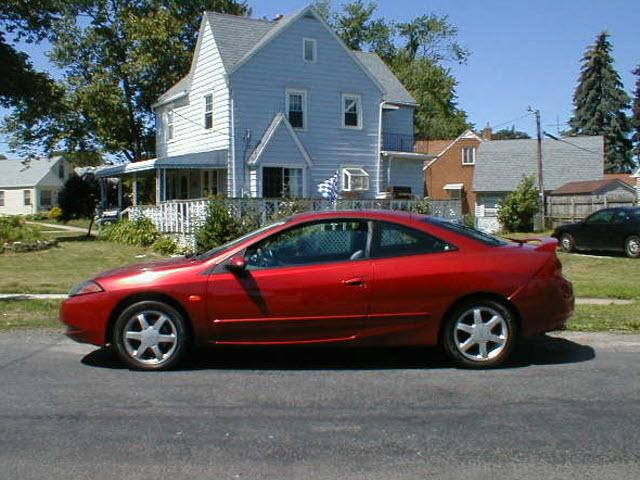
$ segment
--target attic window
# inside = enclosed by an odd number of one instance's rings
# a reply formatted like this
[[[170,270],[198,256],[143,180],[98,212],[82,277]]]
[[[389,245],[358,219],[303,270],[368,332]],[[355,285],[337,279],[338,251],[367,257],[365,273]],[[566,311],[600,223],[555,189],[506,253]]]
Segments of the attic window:
[[[476,154],[476,147],[464,147],[462,150],[462,164],[465,165],[473,165],[475,164]]]
[[[166,140],[169,141],[174,139],[174,112],[171,110],[166,113]]]
[[[315,62],[317,53],[316,46],[316,40],[309,38],[303,38],[303,60],[306,62]]]
[[[355,167],[344,167],[342,170],[342,191],[365,191],[369,190],[369,174],[363,168]]]
[[[211,129],[213,126],[213,94],[206,94],[203,99],[204,119],[204,129]]]

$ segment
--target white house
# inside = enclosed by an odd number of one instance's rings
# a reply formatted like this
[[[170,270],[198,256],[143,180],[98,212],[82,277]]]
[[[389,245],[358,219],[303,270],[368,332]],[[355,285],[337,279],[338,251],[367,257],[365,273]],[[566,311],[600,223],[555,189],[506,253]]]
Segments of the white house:
[[[61,157],[43,159],[32,159],[27,161],[15,160],[0,160],[0,215],[11,215],[32,214],[39,211],[48,210],[58,205],[58,195],[64,183],[73,172],[72,167]]]
[[[401,187],[417,198],[423,198],[422,163],[431,156],[414,152],[413,117],[416,101],[376,54],[350,50],[310,5],[291,15],[278,18],[273,21],[206,12],[203,17],[190,71],[184,78],[162,95],[154,105],[157,121],[156,147],[157,159],[103,168],[97,174],[98,178],[117,177],[132,182],[133,203],[199,198],[212,194],[222,194],[232,197],[318,197],[317,185],[339,171],[341,196],[370,199],[382,197],[393,187]]]

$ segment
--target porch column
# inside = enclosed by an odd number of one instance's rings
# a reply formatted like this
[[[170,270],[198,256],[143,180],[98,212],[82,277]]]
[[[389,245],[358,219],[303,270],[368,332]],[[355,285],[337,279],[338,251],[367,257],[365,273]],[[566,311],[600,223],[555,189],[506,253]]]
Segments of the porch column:
[[[108,201],[106,191],[106,179],[102,177],[99,181],[100,193],[100,205],[102,209],[106,209],[108,206]]]
[[[160,169],[156,169],[155,174],[155,200],[156,204],[160,203],[162,199],[161,196],[161,183],[162,179],[161,176],[163,172],[164,171]]]
[[[123,198],[122,199],[123,193],[123,188],[122,181],[123,181],[122,177],[119,177],[118,180],[117,193],[118,199],[117,197],[117,202],[118,210],[122,210]]]
[[[392,158],[393,157],[389,156],[387,158],[387,186],[391,186],[391,174],[392,162]]]
[[[132,202],[133,206],[137,206],[138,204],[138,189],[137,174],[133,172],[132,183]]]

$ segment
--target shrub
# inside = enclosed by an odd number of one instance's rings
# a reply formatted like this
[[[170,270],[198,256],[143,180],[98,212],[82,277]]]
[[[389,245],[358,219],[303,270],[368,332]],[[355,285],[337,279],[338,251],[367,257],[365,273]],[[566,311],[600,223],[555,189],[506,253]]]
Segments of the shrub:
[[[29,242],[40,240],[42,237],[41,231],[37,228],[26,224],[24,219],[18,216],[8,216],[6,217],[0,217],[0,243]]]
[[[306,210],[304,205],[299,201],[295,199],[288,199],[281,203],[278,211],[272,215],[271,215],[269,220],[273,222],[282,219],[304,212]]]
[[[239,237],[253,229],[253,222],[246,224],[234,215],[228,203],[222,197],[213,197],[209,202],[207,209],[206,218],[204,224],[196,230],[195,236],[197,249],[199,251],[205,251],[225,243]]]
[[[533,176],[524,176],[515,192],[510,192],[498,206],[498,218],[505,232],[529,231],[533,230],[533,215],[539,211],[539,196],[535,185]]]
[[[172,255],[178,252],[178,246],[176,242],[172,238],[168,237],[159,237],[152,245],[153,251],[162,255]]]
[[[412,212],[425,215],[429,215],[431,212],[431,207],[429,198],[425,198],[414,204],[411,208],[411,212]]]
[[[142,218],[133,221],[123,220],[108,226],[103,229],[100,235],[104,240],[126,244],[146,247],[152,245],[161,235],[149,218]]]
[[[62,216],[62,212],[61,208],[57,207],[53,207],[48,213],[48,218],[56,221],[60,220],[61,216]]]

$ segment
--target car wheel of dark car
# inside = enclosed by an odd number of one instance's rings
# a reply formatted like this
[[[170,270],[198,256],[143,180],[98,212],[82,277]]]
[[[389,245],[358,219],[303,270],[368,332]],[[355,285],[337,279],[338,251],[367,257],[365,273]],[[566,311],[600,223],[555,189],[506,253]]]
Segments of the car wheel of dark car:
[[[575,249],[575,241],[572,235],[566,233],[561,236],[560,240],[560,244],[562,251],[567,252],[573,252]]]
[[[628,257],[633,258],[640,258],[640,236],[632,235],[626,239],[625,244],[625,252]]]
[[[177,365],[186,352],[188,344],[188,332],[184,319],[180,313],[172,307],[164,303],[155,301],[141,301],[130,306],[121,313],[115,323],[113,334],[113,342],[119,358],[131,368],[141,370],[164,370],[169,369]]]
[[[444,349],[451,359],[459,366],[467,368],[487,368],[500,366],[509,356],[514,344],[517,330],[513,315],[504,305],[492,300],[474,300],[463,304],[452,312],[445,327],[443,341]]]

